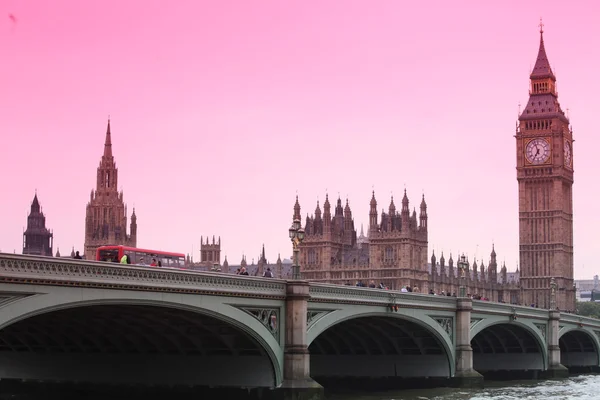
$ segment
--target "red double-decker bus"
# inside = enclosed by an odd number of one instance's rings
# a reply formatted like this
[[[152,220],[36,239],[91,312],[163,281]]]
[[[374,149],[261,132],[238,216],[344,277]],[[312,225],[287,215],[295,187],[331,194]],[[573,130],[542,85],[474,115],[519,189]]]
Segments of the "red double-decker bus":
[[[153,259],[156,260],[156,266],[176,268],[185,268],[185,255],[181,253],[176,253],[136,248],[119,245],[113,246],[102,246],[97,249],[96,256],[96,261],[120,262],[124,255],[129,255],[129,264],[144,265],[150,265]]]

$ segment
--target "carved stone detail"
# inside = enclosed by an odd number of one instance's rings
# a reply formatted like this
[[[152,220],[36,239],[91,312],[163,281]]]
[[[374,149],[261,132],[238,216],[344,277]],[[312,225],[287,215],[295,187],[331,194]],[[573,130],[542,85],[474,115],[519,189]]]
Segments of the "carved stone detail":
[[[320,310],[308,309],[307,312],[307,328],[309,328],[315,323],[326,315],[332,312],[334,310]]]
[[[543,338],[546,340],[547,328],[546,324],[534,324],[540,331]]]
[[[240,309],[253,316],[265,326],[279,343],[279,309],[265,308],[253,308],[245,307]]]
[[[483,320],[480,318],[471,318],[470,323],[470,329],[474,329],[472,328],[479,323],[479,322]]]
[[[452,342],[453,340],[453,318],[451,317],[442,317],[432,316],[432,317],[442,328],[447,333],[451,340]]]
[[[27,284],[37,284],[125,289],[159,291],[183,293],[194,293],[277,299],[283,299],[286,295],[286,281],[214,273],[175,269],[139,266],[80,260],[60,259],[41,259],[30,256],[7,254],[0,254],[0,282]]]

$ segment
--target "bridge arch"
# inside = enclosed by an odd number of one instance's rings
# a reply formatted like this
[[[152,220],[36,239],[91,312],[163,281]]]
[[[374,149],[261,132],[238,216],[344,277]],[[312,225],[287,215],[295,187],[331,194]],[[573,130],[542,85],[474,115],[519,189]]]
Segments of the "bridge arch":
[[[332,370],[340,376],[405,377],[452,377],[455,370],[453,337],[454,333],[454,313],[442,316],[452,321],[447,332],[426,310],[400,309],[396,312],[389,311],[383,307],[379,310],[371,306],[356,306],[348,308],[324,311],[322,316],[308,326],[307,341],[311,355],[311,375],[316,379],[325,371],[330,374]]]
[[[279,342],[279,337],[275,337],[258,319],[236,306],[236,300],[243,305],[252,304],[253,299],[241,299],[221,298],[217,296],[206,296],[134,291],[110,290],[83,290],[74,296],[63,288],[49,288],[47,293],[36,293],[20,299],[0,309],[0,336],[12,327],[49,316],[65,314],[80,315],[76,310],[84,310],[96,313],[99,309],[127,310],[131,311],[158,312],[158,317],[173,318],[190,322],[194,319],[216,325],[214,329],[226,329],[228,334],[254,345],[253,349],[260,352],[262,361],[258,360],[267,373],[260,378],[243,384],[232,382],[231,375],[225,376],[223,382],[211,381],[209,385],[220,386],[232,385],[251,387],[276,387],[283,381],[283,352]],[[134,332],[148,336],[149,334],[138,327],[130,327],[120,324],[127,334]],[[200,381],[185,381],[183,382],[154,382],[173,384],[206,384]],[[3,361],[2,356],[10,352],[0,352],[0,365]],[[166,338],[173,346],[177,346],[174,340]],[[152,338],[145,337],[146,342],[152,342]],[[175,329],[165,325],[165,329]],[[280,305],[273,300],[275,307]],[[194,332],[188,332],[191,338]]]
[[[471,346],[473,350],[473,369],[483,373],[487,371],[534,370],[546,370],[548,366],[548,353],[546,341],[546,329],[545,325],[536,326],[533,322],[526,320],[511,320],[505,317],[497,318],[488,316],[488,318],[479,319],[475,318],[475,324],[472,316],[471,335]]]
[[[588,367],[598,367],[600,364],[600,340],[593,330],[584,327],[580,327],[571,325],[568,325],[559,330],[559,344],[561,356],[561,364],[568,368],[577,370]]]

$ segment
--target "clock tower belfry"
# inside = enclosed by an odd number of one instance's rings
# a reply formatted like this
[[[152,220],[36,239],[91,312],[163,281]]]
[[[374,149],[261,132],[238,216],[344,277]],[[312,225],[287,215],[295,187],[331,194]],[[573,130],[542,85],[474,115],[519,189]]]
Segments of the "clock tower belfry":
[[[519,118],[516,134],[517,176],[519,191],[519,235],[521,302],[526,305],[534,304],[541,308],[550,308],[550,279],[555,279],[557,285],[556,304],[560,310],[575,310],[575,291],[573,285],[573,215],[572,198],[573,172],[573,138],[569,120],[559,105],[556,87],[556,78],[552,71],[545,50],[543,36],[543,24],[540,23],[540,44],[536,62],[530,77],[530,98]]]

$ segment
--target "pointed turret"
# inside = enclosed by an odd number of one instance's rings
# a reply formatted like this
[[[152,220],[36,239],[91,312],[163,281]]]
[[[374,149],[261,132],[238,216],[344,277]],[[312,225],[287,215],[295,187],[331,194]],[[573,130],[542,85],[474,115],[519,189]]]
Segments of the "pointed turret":
[[[342,202],[340,197],[338,197],[336,206],[335,211],[335,216],[343,216],[343,211]]]
[[[296,200],[294,206],[294,211],[293,220],[301,220],[300,207],[300,206],[297,194],[296,196]]]
[[[391,216],[395,216],[396,214],[396,208],[394,203],[393,196],[391,196],[391,201],[389,207],[389,215]]]
[[[72,248],[71,255],[70,253],[71,258],[74,258],[76,255],[74,248],[74,245]]]
[[[111,133],[110,128],[110,118],[108,121],[106,135],[105,140],[103,157],[107,158],[111,158],[113,157],[112,152]]]
[[[29,210],[33,213],[39,213],[40,211],[40,206],[39,201],[37,195],[37,193],[35,193],[34,198],[31,205],[31,210]]]
[[[540,23],[540,41],[538,53],[535,65],[531,73],[530,77],[531,79],[538,78],[551,78],[556,79],[552,71],[545,49],[543,35],[543,25],[544,24]]]
[[[480,269],[480,273],[479,278],[481,281],[485,281],[485,269],[483,261],[483,259],[481,260]]]
[[[323,229],[324,233],[326,233],[330,232],[331,224],[331,206],[328,198],[328,194],[326,194],[326,199],[324,203],[323,224]]]
[[[352,216],[351,211],[349,204],[349,202],[347,198],[346,200],[346,204],[344,210],[344,216],[347,218],[351,219]]]
[[[57,246],[57,251],[55,257],[59,258],[60,257],[61,257],[60,251],[58,247]]]
[[[377,202],[375,198],[374,191],[373,191],[371,200],[370,201],[369,223],[369,231],[374,231],[375,233],[378,229],[377,218]]]
[[[315,220],[321,220],[322,218],[322,213],[320,208],[319,201],[317,201],[317,205],[315,211]]]
[[[408,229],[410,221],[409,201],[407,196],[406,189],[404,191],[404,195],[402,200],[401,217],[401,222],[402,230],[406,232],[410,231]]]
[[[402,201],[402,212],[409,212],[409,207],[408,209],[409,203],[409,201],[407,195],[406,188],[404,191],[404,195]]]
[[[428,218],[427,213],[427,206],[424,198],[424,194],[423,193],[422,200],[420,206],[420,228],[425,229],[427,229],[427,222]]]

